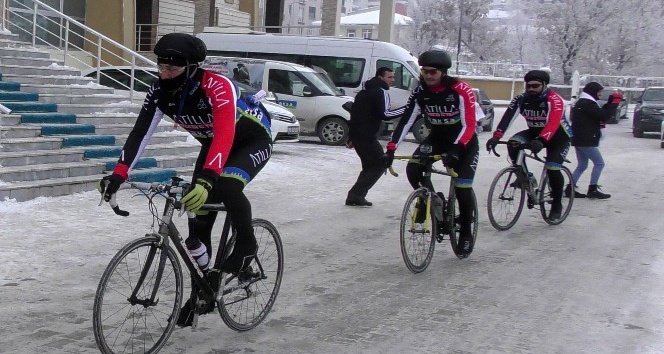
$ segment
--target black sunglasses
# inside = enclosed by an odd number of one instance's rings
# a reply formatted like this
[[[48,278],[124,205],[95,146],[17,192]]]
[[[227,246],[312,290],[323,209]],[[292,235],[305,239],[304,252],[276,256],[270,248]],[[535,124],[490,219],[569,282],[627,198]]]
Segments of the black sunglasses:
[[[527,84],[524,86],[528,89],[531,88],[536,89],[541,87],[543,85],[539,83],[535,83],[537,84]]]
[[[422,68],[421,70],[421,74],[424,75],[434,75],[440,70],[436,69],[428,69]]]

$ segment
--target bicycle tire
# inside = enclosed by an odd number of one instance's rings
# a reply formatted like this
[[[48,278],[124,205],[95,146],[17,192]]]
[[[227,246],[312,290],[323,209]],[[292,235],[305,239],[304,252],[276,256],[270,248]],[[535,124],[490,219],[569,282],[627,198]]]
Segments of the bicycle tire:
[[[519,171],[514,167],[510,166],[503,169],[494,177],[489,190],[487,205],[488,216],[491,224],[495,229],[502,231],[508,230],[516,224],[522,212],[525,202],[526,191],[524,185],[515,186],[511,186],[517,179]]]
[[[545,222],[551,225],[557,225],[563,222],[567,218],[571,211],[574,199],[574,193],[571,193],[569,197],[562,197],[563,209],[562,207],[561,217],[557,219],[550,219],[549,214],[551,209],[552,193],[548,181],[549,181],[548,174],[544,174],[540,189],[538,191],[538,196],[540,208],[540,212]],[[572,174],[568,168],[562,165],[561,171],[563,178],[563,187],[567,185],[575,185],[570,181],[574,180]]]
[[[429,265],[432,259],[436,241],[436,231],[433,226],[435,218],[432,210],[429,218],[425,218],[424,222],[417,223],[417,210],[424,206],[426,211],[426,204],[429,200],[429,191],[423,187],[413,191],[408,197],[405,203],[401,218],[400,227],[400,246],[403,260],[407,268],[414,273],[419,273],[425,270]],[[424,200],[424,205],[421,204]]]
[[[176,253],[170,247],[166,249],[167,258],[154,305],[130,304],[129,299],[143,268],[148,265],[148,272],[137,295],[145,300],[152,292],[160,257],[164,246],[156,236],[148,236],[133,241],[123,247],[112,259],[101,277],[95,296],[93,310],[93,330],[98,348],[105,354],[126,353],[129,349],[132,353],[137,347],[140,353],[157,353],[165,344],[173,331],[180,308],[182,303],[183,291],[182,270]],[[150,265],[145,262],[150,251],[155,251],[155,255]],[[112,321],[118,322],[115,326]]]
[[[240,276],[234,275],[227,275],[221,283],[219,291],[223,295],[217,299],[218,310],[224,323],[230,328],[240,332],[249,330],[254,328],[264,320],[274,305],[280,288],[283,274],[283,248],[280,236],[275,226],[267,220],[253,218],[252,223],[258,245],[257,262],[255,258],[248,267],[260,274],[260,277],[250,281],[247,286],[240,285],[248,282]],[[230,293],[228,289],[238,288]]]
[[[460,259],[466,258],[472,253],[477,237],[479,221],[478,220],[478,203],[473,189],[472,194],[474,205],[472,227],[472,238],[471,251],[467,253],[463,252],[459,252],[458,243],[458,238],[457,236],[460,230],[460,223],[459,225],[460,216],[458,200],[456,197],[451,198],[453,199],[449,204],[446,217],[453,215],[453,219],[452,221],[454,226],[450,235],[450,244],[455,255]]]

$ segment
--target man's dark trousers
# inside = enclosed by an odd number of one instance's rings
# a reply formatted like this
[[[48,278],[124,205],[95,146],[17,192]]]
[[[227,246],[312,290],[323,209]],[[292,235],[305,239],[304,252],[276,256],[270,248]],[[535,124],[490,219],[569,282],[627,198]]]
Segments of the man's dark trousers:
[[[355,184],[353,186],[348,193],[348,197],[365,198],[368,192],[374,185],[385,171],[385,168],[381,159],[384,152],[382,147],[378,140],[374,138],[362,139],[352,140],[353,146],[361,161],[362,169]]]

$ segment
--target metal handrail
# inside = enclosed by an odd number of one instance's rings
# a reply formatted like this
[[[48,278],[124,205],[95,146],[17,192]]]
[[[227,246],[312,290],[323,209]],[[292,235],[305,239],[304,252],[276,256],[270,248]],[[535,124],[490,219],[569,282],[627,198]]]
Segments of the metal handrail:
[[[73,18],[38,0],[32,0],[32,6],[13,1],[13,8],[9,7],[11,0],[3,0],[2,27],[7,30],[15,30],[30,36],[32,46],[44,45],[48,48],[61,50],[63,55],[63,63],[66,67],[69,62],[76,62],[78,67],[96,69],[96,81],[99,85],[101,74],[129,90],[129,99],[133,100],[136,93],[135,88],[137,82],[148,86],[152,83],[142,82],[134,77],[135,70],[141,66],[156,68],[156,63],[148,58],[108,37],[85,25]],[[114,65],[109,60],[131,67],[128,77],[128,86],[115,78],[100,72],[101,67]],[[97,66],[91,65],[73,55],[72,51],[84,52],[92,57]],[[39,31],[58,39],[59,45],[53,44],[37,35]],[[30,24],[31,30],[25,28],[16,23],[10,16]],[[96,48],[96,54],[85,49],[86,44]],[[50,30],[47,25],[53,25],[57,31]],[[82,43],[82,47],[75,44],[75,39]],[[83,34],[77,32],[73,29],[79,29]],[[105,61],[104,56],[110,57]],[[57,17],[58,21],[52,20]]]

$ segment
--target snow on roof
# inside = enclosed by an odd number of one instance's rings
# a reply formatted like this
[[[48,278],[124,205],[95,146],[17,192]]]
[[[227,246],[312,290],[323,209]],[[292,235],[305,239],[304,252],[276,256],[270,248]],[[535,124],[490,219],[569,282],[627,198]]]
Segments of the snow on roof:
[[[349,14],[340,18],[340,25],[379,25],[379,9],[374,10],[357,12]],[[394,25],[408,25],[412,23],[412,18],[402,15],[395,13],[394,16]],[[320,26],[322,21],[318,21],[313,21],[312,24],[314,26]]]

